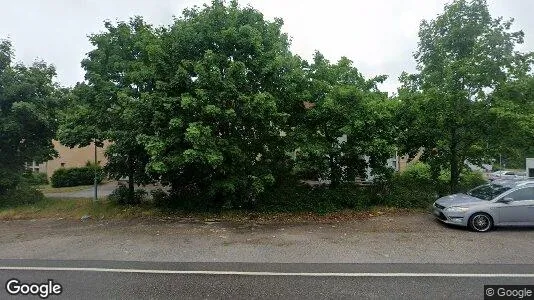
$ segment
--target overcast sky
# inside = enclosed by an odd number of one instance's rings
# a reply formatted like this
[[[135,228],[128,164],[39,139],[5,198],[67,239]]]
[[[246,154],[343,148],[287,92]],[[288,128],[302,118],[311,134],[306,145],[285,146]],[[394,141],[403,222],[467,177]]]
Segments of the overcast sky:
[[[262,12],[268,18],[280,17],[284,19],[284,30],[292,39],[292,51],[306,59],[310,59],[315,50],[319,50],[333,62],[343,56],[348,56],[365,76],[386,74],[390,77],[382,87],[384,91],[395,92],[398,85],[397,79],[402,71],[414,72],[415,66],[412,54],[416,50],[418,26],[421,20],[433,18],[442,11],[446,0],[331,0],[327,1],[251,0],[241,0],[241,5],[250,4]],[[103,20],[126,20],[133,15],[141,15],[150,23],[158,25],[171,24],[173,15],[179,16],[184,8],[206,3],[200,0],[16,0],[3,5],[0,20],[0,38],[9,38],[13,43],[17,62],[30,63],[36,59],[42,59],[56,66],[60,84],[70,86],[83,79],[84,73],[80,66],[80,62],[91,48],[87,38],[88,34],[103,31]],[[492,16],[515,17],[515,29],[522,29],[525,33],[525,44],[520,47],[521,51],[534,51],[534,0],[488,0]]]

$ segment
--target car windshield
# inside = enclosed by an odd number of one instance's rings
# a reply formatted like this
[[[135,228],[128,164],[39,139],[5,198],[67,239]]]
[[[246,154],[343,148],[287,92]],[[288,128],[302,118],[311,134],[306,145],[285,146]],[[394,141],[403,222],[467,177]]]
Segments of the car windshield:
[[[477,187],[467,192],[467,196],[468,195],[481,199],[486,200],[488,201],[493,199],[497,196],[506,191],[510,189],[510,187],[508,187],[496,184],[488,184],[490,185],[485,185]]]

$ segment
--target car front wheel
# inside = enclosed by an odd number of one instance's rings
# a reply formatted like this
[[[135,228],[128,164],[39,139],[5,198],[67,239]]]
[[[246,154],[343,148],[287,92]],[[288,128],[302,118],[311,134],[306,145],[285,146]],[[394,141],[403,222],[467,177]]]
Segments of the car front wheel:
[[[486,232],[491,230],[493,226],[493,220],[491,216],[485,213],[474,213],[470,218],[468,224],[469,228],[474,231],[479,232]]]

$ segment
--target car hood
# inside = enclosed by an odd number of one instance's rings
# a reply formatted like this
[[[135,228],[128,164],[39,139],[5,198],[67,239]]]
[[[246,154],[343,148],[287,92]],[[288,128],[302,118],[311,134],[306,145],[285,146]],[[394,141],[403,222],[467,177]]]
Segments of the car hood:
[[[461,193],[450,195],[438,199],[436,202],[438,204],[445,207],[453,206],[478,204],[481,202],[486,202],[486,201],[478,198]]]

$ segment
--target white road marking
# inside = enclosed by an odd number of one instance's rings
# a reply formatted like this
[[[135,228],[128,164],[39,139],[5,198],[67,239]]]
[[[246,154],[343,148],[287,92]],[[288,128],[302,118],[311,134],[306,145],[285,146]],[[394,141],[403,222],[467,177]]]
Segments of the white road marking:
[[[486,278],[534,278],[534,274],[514,274],[500,273],[496,274],[474,273],[395,273],[375,272],[353,273],[319,273],[315,272],[311,273],[305,272],[272,272],[250,271],[221,271],[199,270],[162,270],[140,269],[106,268],[49,267],[24,267],[0,266],[0,270],[25,271],[70,271],[93,272],[124,273],[166,274],[193,275],[229,275],[252,276],[291,276],[314,277],[453,277]]]

